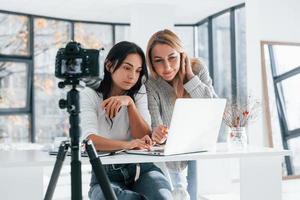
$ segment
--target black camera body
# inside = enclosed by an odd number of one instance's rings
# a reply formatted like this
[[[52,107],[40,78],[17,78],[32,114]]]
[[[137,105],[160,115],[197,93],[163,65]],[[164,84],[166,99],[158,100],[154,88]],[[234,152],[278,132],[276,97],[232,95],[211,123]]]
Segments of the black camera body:
[[[56,57],[55,68],[55,77],[62,79],[79,79],[89,77],[99,77],[99,50],[93,49],[87,49],[81,48],[81,44],[74,41],[67,43],[66,48],[60,48],[57,53]]]

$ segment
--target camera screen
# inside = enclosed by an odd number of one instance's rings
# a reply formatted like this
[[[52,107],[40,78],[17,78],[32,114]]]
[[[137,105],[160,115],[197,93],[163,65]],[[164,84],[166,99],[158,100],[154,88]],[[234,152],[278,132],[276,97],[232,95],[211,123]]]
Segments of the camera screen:
[[[62,59],[61,68],[61,74],[80,74],[82,73],[81,66],[83,60],[81,59],[83,58],[76,58],[72,59]]]

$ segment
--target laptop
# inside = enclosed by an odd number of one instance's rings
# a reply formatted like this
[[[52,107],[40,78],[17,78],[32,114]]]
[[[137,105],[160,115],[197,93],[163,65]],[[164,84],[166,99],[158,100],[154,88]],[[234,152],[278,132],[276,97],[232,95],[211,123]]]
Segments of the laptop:
[[[173,114],[171,120],[167,141],[164,146],[155,146],[150,150],[128,150],[127,153],[135,154],[154,155],[162,156],[167,155],[172,155],[196,152],[208,151],[214,149],[216,145],[219,132],[226,103],[226,99],[196,98],[178,98],[175,103]]]
[[[118,154],[126,150],[118,150],[116,151],[112,151],[108,152],[98,151],[97,152],[98,157],[110,156]],[[58,149],[56,150],[49,151],[49,155],[57,156],[58,152]],[[88,157],[88,155],[86,151],[81,151],[81,157]],[[69,156],[71,156],[71,152],[70,149],[69,149],[66,155]]]
[[[99,158],[100,157],[114,155],[114,153],[112,152],[97,152]],[[58,152],[58,150],[52,150],[54,151],[49,151],[49,155],[57,156]],[[81,152],[81,157],[88,157],[88,156],[87,152]],[[71,152],[69,150],[66,155],[69,156],[71,156]]]

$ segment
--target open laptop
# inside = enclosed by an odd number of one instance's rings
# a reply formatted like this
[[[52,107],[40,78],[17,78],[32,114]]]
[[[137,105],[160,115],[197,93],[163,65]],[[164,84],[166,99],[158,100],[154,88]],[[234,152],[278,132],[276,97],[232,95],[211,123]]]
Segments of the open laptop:
[[[180,98],[176,100],[172,117],[169,129],[168,137],[165,145],[156,147],[155,145],[151,150],[129,150],[125,152],[130,153],[136,154],[157,155],[171,155],[189,153],[195,152],[208,151],[214,148],[217,142],[217,139],[221,124],[222,118],[226,103],[226,99],[211,99],[207,98],[203,99],[197,98]]]

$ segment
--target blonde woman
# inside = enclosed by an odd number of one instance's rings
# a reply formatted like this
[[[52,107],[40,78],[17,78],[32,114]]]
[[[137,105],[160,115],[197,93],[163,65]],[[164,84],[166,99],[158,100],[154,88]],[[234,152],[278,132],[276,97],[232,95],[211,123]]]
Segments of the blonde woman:
[[[150,112],[152,124],[152,140],[159,144],[164,143],[168,135],[168,128],[170,124],[172,114],[175,101],[178,98],[211,98],[216,97],[212,84],[211,78],[209,76],[207,68],[197,59],[190,59],[184,50],[182,42],[176,34],[169,30],[165,29],[154,33],[148,42],[146,56],[148,67],[150,71],[150,77],[146,84],[146,88],[148,95],[148,107]],[[173,187],[173,196],[177,199],[191,199],[197,199],[197,172],[196,161],[191,161],[187,162],[170,162],[166,163]],[[188,164],[188,175],[186,179],[183,171]]]

